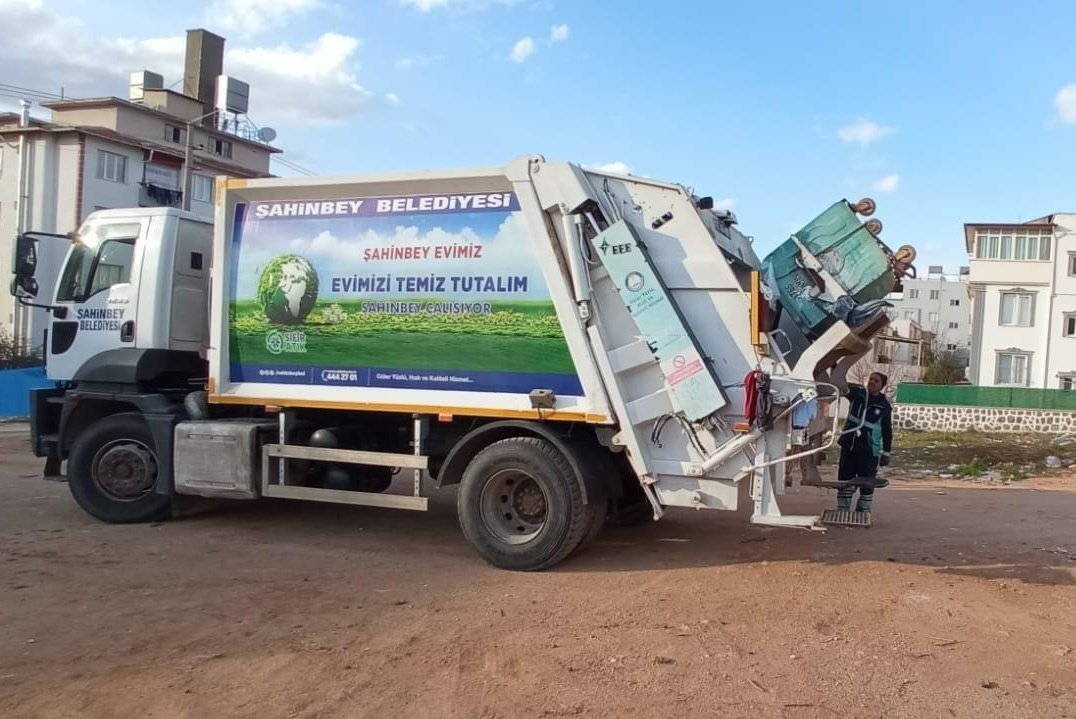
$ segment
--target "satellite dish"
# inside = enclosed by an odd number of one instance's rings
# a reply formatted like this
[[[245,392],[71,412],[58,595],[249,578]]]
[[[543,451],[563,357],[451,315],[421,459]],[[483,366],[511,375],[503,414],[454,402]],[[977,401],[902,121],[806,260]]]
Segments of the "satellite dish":
[[[258,134],[259,139],[264,142],[269,143],[276,139],[277,133],[272,127],[266,127],[259,129]]]

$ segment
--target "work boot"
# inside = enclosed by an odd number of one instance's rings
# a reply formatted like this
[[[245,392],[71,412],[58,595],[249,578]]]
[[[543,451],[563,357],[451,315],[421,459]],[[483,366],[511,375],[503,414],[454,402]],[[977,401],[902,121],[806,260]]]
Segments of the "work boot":
[[[861,493],[857,502],[855,511],[868,513],[871,511],[873,500],[873,493],[866,495],[862,494]]]
[[[837,497],[837,511],[849,511],[851,507],[852,492],[847,493],[839,491]]]

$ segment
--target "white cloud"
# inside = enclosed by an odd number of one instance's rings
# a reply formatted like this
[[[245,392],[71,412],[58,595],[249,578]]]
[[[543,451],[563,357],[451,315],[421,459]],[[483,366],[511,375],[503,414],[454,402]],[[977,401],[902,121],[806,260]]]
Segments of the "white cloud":
[[[305,14],[322,6],[321,0],[214,0],[206,12],[205,19],[208,24],[241,37],[253,37],[269,29],[282,26],[293,17]]]
[[[528,36],[517,41],[513,47],[509,57],[514,62],[521,63],[527,60],[535,51],[535,44],[533,38]]]
[[[417,54],[402,58],[396,61],[394,65],[397,70],[410,70],[422,68],[442,61],[443,57],[439,55],[431,56]]]
[[[736,200],[733,198],[725,198],[714,201],[714,209],[718,210],[729,211],[733,209],[736,204]]]
[[[1076,84],[1070,84],[1061,88],[1055,96],[1055,103],[1062,121],[1068,124],[1076,124]]]
[[[552,27],[550,33],[550,42],[554,43],[566,41],[569,37],[570,29],[567,24],[561,24]]]
[[[843,127],[838,130],[838,136],[843,142],[851,144],[859,144],[865,146],[881,140],[892,132],[892,128],[882,126],[875,122],[863,119],[859,119]]]
[[[276,114],[288,123],[323,125],[344,123],[372,104],[372,93],[359,83],[352,59],[360,41],[356,38],[328,32],[299,50],[285,44],[272,48],[239,48],[226,52],[225,70],[251,83],[252,114],[271,116]],[[263,109],[258,110],[256,93],[260,91],[264,100]]]
[[[501,5],[508,6],[516,4],[520,0],[400,0],[400,5],[413,7],[421,12],[426,13],[439,9],[464,12],[468,11],[483,10],[493,5]]]
[[[602,172],[625,175],[631,174],[631,167],[623,161],[614,161],[606,163],[596,164],[592,166],[595,169]]]
[[[900,178],[898,174],[890,174],[880,179],[873,183],[872,188],[877,192],[894,192],[899,186]]]
[[[400,103],[400,99],[396,93],[390,92],[385,95],[386,101],[393,105],[397,105]]]
[[[105,37],[89,32],[78,19],[58,14],[38,0],[0,0],[0,17],[4,17],[5,42],[0,43],[0,67],[5,68],[4,83],[58,93],[62,83],[68,97],[126,96],[129,73],[143,68],[163,74],[168,87],[183,79],[184,36],[153,38]],[[271,47],[226,44],[225,72],[251,84],[251,118],[259,125],[305,126],[345,123],[382,100],[360,84],[355,56],[361,41],[354,37],[328,32],[312,42],[298,47],[282,44]]]

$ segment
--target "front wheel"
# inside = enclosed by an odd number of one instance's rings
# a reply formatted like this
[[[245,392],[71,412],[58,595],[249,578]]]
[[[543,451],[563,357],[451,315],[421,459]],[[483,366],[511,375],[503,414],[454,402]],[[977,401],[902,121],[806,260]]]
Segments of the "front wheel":
[[[87,427],[74,441],[68,459],[68,484],[73,497],[82,509],[98,519],[114,523],[146,522],[168,518],[171,507],[171,496],[158,494],[154,490],[159,470],[159,461],[151,432],[143,417],[133,412],[109,416]]]
[[[470,543],[490,563],[502,569],[529,571],[546,569],[560,562],[579,546],[594,524],[584,502],[579,482],[565,456],[547,440],[531,437],[515,437],[496,442],[479,452],[464,471],[458,496],[458,515],[462,530]]]

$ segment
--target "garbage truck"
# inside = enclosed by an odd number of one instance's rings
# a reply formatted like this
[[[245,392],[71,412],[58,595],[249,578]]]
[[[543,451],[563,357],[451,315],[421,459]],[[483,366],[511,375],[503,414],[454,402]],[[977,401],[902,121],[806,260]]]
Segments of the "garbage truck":
[[[431,493],[455,484],[459,525],[467,541],[488,563],[511,571],[548,569],[581,549],[608,521],[659,520],[669,509],[736,510],[742,492],[753,502],[752,523],[824,530],[823,517],[784,515],[777,506],[793,463],[809,468],[840,434],[831,404],[841,395],[847,373],[887,322],[884,299],[913,268],[908,246],[892,252],[881,240],[873,201],[837,201],[761,261],[735,215],[681,184],[612,173],[528,154],[499,167],[310,178],[218,179],[213,221],[171,207],[97,210],[70,237],[70,248],[51,297],[39,298],[35,274],[40,233],[25,233],[16,242],[11,291],[22,303],[47,309],[46,368],[55,386],[32,391],[31,445],[50,476],[63,474],[79,507],[106,522],[148,522],[169,518],[186,497],[305,500],[424,511]]]

